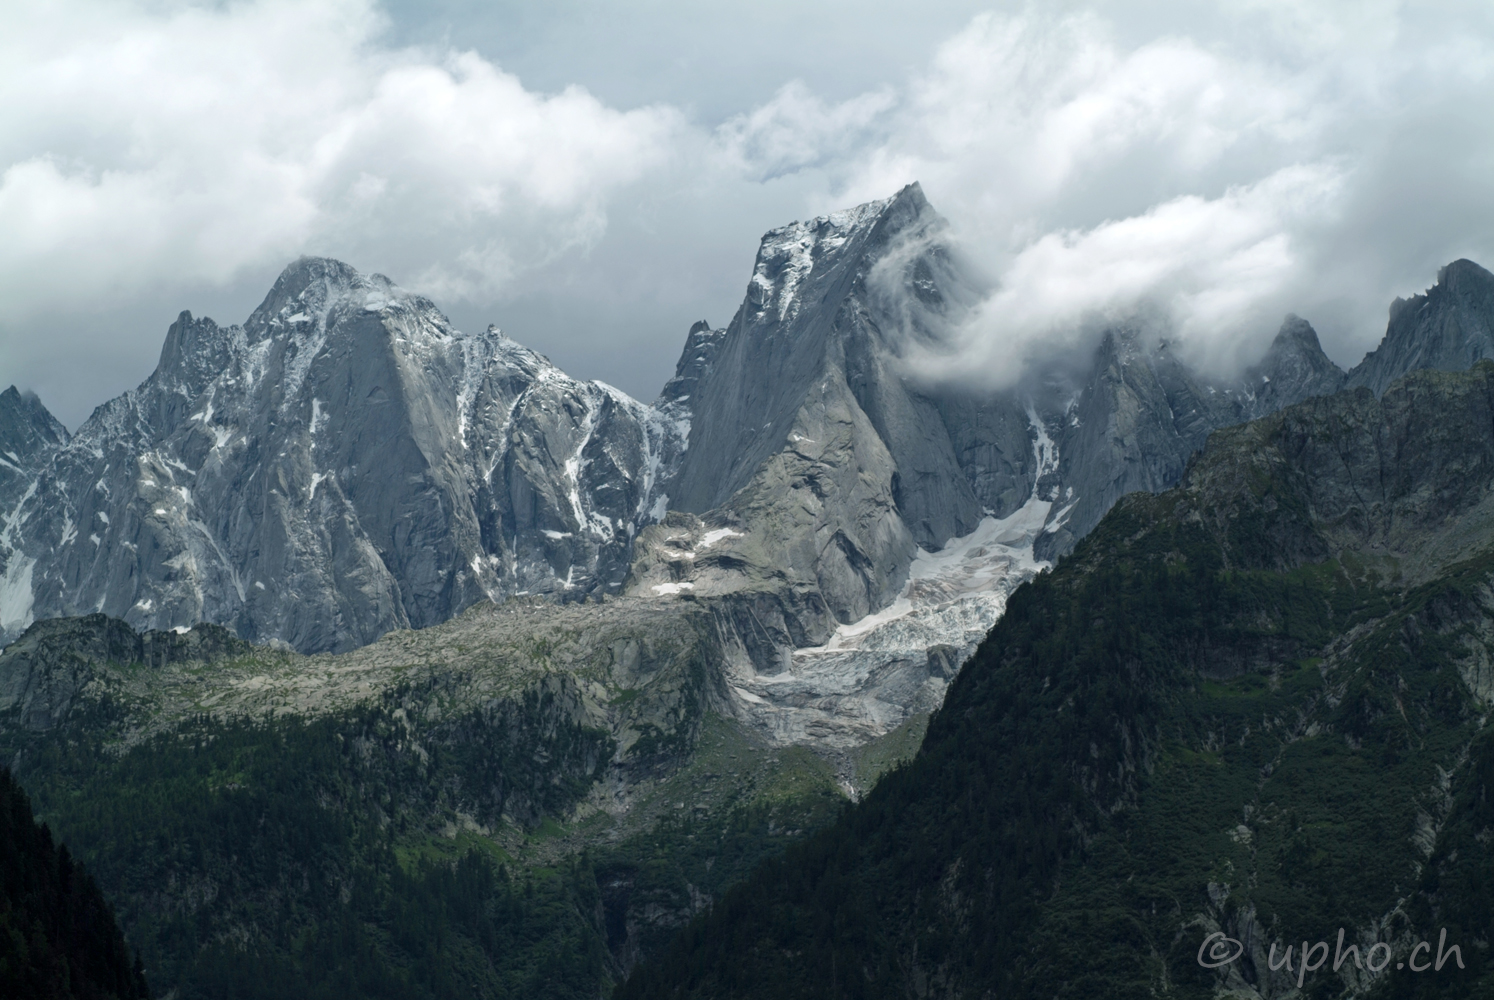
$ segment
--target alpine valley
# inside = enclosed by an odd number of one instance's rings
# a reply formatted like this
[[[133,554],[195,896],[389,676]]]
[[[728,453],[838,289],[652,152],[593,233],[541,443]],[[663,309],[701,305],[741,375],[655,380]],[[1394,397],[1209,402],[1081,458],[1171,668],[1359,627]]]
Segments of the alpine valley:
[[[195,997],[1008,996],[1494,995],[1489,803],[1494,751],[1484,725],[1494,682],[1494,321],[1494,275],[1466,259],[1447,265],[1426,294],[1393,303],[1383,344],[1347,373],[1325,356],[1309,323],[1289,316],[1263,359],[1235,379],[1196,372],[1145,322],[1115,326],[1090,355],[1055,359],[1009,391],[976,391],[913,378],[905,359],[958,325],[984,292],[915,184],[890,199],[768,232],[733,321],[690,328],[675,375],[651,405],[601,383],[577,381],[498,331],[459,333],[428,300],[330,259],[296,260],[241,327],[180,314],[151,377],[68,433],[33,396],[0,393],[0,749],[38,813],[99,883],[158,996]],[[1466,970],[1428,974],[1315,971],[1310,982],[1270,969],[1269,943],[1330,938],[1341,925],[1363,949],[1382,939],[1401,956],[1440,926],[1461,943]],[[1240,962],[1205,970],[1194,956],[1213,931],[1246,943]]]

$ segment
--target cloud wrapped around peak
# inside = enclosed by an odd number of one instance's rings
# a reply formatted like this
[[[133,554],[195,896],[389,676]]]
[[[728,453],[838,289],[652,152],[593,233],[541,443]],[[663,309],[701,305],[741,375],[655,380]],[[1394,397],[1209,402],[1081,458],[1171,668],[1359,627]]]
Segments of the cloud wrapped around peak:
[[[668,375],[687,323],[736,308],[755,236],[775,225],[885,197],[917,179],[991,292],[938,351],[917,358],[924,374],[1005,386],[1045,352],[1086,350],[1104,324],[1145,313],[1198,362],[1220,370],[1258,358],[1287,310],[1310,319],[1334,359],[1350,365],[1380,336],[1389,299],[1425,288],[1442,263],[1463,256],[1494,265],[1494,120],[1483,109],[1494,82],[1494,7],[1474,0],[1442,0],[1434,17],[1396,0],[1302,4],[1283,0],[1002,2],[901,62],[883,57],[880,81],[833,12],[793,21],[823,32],[811,44],[786,45],[773,3],[754,23],[665,4],[630,11],[638,32],[670,38],[669,51],[702,52],[729,39],[737,63],[784,77],[763,81],[761,103],[718,93],[704,103],[726,110],[707,122],[689,116],[701,88],[742,86],[701,59],[661,103],[621,108],[576,85],[540,92],[475,49],[398,44],[378,0],[54,0],[7,11],[0,52],[0,378],[35,387],[69,424],[143,375],[171,316],[206,297],[237,312],[286,261],[304,253],[336,256],[432,296],[466,325],[525,315],[523,334],[568,367],[648,397]],[[572,29],[573,9],[559,4],[534,17],[579,75],[598,52],[628,53],[617,38]],[[889,0],[874,0],[851,34],[900,30],[921,14]],[[829,81],[854,64],[862,92],[820,93],[802,79]]]
[[[1016,384],[1030,364],[1086,351],[1104,330],[1143,317],[1156,324],[1180,353],[1208,369],[1226,372],[1257,360],[1260,332],[1271,329],[1302,285],[1304,263],[1295,236],[1305,222],[1332,212],[1344,184],[1343,174],[1327,166],[1287,167],[1254,184],[1231,188],[1214,200],[1187,194],[1156,205],[1141,214],[1081,230],[1052,231],[1028,243],[1007,263],[998,287],[936,348],[925,348],[908,359],[924,377],[1003,388]]]
[[[863,142],[832,163],[814,160],[827,178],[817,210],[880,197],[918,179],[996,289],[939,351],[915,359],[923,375],[999,386],[1012,384],[1034,357],[1088,349],[1106,325],[1145,315],[1197,362],[1222,373],[1258,359],[1286,311],[1301,312],[1318,325],[1329,351],[1350,365],[1383,331],[1384,306],[1393,296],[1423,287],[1446,259],[1494,255],[1494,196],[1478,170],[1494,156],[1494,120],[1470,115],[1470,100],[1494,83],[1494,31],[1473,4],[1449,4],[1437,29],[1398,3],[1318,7],[1256,2],[1175,9],[1162,34],[1123,36],[1117,22],[1091,10],[1027,7],[1017,14],[984,13],[941,46],[929,64],[867,117],[861,98],[804,117],[803,149],[823,142],[814,125],[852,120]],[[732,132],[731,143],[745,145],[750,116]],[[786,147],[785,117],[775,116],[775,143]]]

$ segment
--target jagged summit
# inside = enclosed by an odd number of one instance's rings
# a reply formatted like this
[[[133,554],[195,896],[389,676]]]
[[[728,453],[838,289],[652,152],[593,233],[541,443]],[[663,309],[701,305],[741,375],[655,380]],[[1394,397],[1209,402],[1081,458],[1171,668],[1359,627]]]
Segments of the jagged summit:
[[[1025,527],[1000,543],[1051,558],[1068,550],[1124,492],[1168,488],[1211,431],[1344,384],[1307,322],[1289,317],[1265,358],[1237,381],[1215,382],[1119,330],[1089,359],[1065,359],[1063,379],[1036,372],[1024,387],[988,395],[919,383],[901,361],[910,339],[937,337],[972,301],[976,285],[949,244],[947,225],[915,182],[891,197],[771,230],[763,237],[741,305],[728,326],[692,325],[674,375],[649,407],[602,383],[577,381],[494,327],[472,335],[456,331],[430,300],[332,258],[305,257],[290,263],[243,325],[223,326],[183,311],[168,331],[156,371],[138,387],[101,406],[73,436],[13,388],[0,399],[0,638],[36,617],[103,611],[150,629],[215,620],[254,640],[281,639],[305,651],[356,647],[392,628],[434,624],[476,601],[539,593],[571,598],[601,593],[763,594],[782,604],[752,610],[763,636],[753,662],[767,663],[901,599],[914,560],[1014,517]],[[1395,308],[1385,343],[1349,379],[1378,387],[1412,367],[1455,367],[1493,353],[1494,275],[1461,260],[1444,269],[1435,288]],[[685,560],[657,523],[672,511],[702,545]]]
[[[433,326],[449,335],[455,334],[445,316],[426,298],[406,291],[382,274],[366,275],[346,263],[332,258],[301,257],[284,269],[265,298],[245,322],[245,328],[259,336],[281,335],[299,325],[326,326],[335,310],[378,313],[406,310],[425,314]]]
[[[1281,408],[1309,397],[1334,393],[1344,387],[1346,375],[1323,351],[1316,331],[1307,321],[1295,315],[1288,315],[1263,359],[1248,370],[1244,375],[1245,391],[1252,401],[1246,408],[1252,418]]]
[[[925,199],[916,183],[891,198],[772,230],[763,237],[744,300],[716,349],[706,395],[694,407],[689,456],[671,493],[674,508],[699,512],[718,506],[747,483],[758,467],[788,439],[794,414],[804,405],[807,393],[827,364],[844,369],[846,344],[893,337],[907,325],[867,286],[871,273],[901,238],[924,237],[946,225]],[[870,322],[854,321],[846,310],[863,305],[877,315]]]
[[[27,466],[50,449],[66,443],[69,438],[67,430],[46,408],[35,394],[21,391],[14,384],[0,394],[0,462],[13,467],[19,465]]]
[[[844,238],[880,227],[898,229],[908,222],[932,211],[919,183],[915,181],[907,185],[891,197],[871,201],[806,220],[799,220],[769,230],[762,238],[759,257],[775,254],[781,246],[796,242],[811,234],[827,234],[833,238],[837,235]]]
[[[1439,269],[1437,283],[1424,293],[1408,299],[1397,298],[1391,305],[1387,330],[1382,343],[1348,374],[1348,386],[1367,386],[1379,395],[1403,373],[1417,369],[1464,370],[1480,359],[1494,358],[1494,274],[1468,259],[1459,259]]]
[[[726,330],[722,329],[712,329],[708,321],[702,320],[693,324],[688,331],[685,346],[677,363],[675,374],[665,385],[661,391],[657,405],[686,404],[695,393],[701,380],[710,370]]]
[[[157,370],[137,388],[101,406],[72,439],[50,449],[45,468],[26,481],[4,513],[26,528],[0,539],[0,629],[12,635],[34,618],[103,611],[143,628],[170,628],[205,620],[229,625],[248,640],[282,640],[304,651],[353,649],[390,630],[442,622],[473,602],[529,593],[579,596],[621,587],[634,534],[655,507],[650,491],[678,452],[678,426],[607,385],[570,379],[544,357],[492,331],[460,335],[428,300],[335,260],[304,257],[288,267],[244,325],[225,327],[183,312],[168,332]]]

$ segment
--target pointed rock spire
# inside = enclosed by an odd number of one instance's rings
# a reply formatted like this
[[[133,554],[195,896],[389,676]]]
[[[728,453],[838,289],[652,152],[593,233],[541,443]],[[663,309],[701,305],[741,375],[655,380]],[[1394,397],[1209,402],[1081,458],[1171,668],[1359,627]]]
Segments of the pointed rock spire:
[[[1416,369],[1465,370],[1478,360],[1494,357],[1494,274],[1468,259],[1458,259],[1439,270],[1437,283],[1426,292],[1408,300],[1398,299],[1391,306],[1388,326],[1382,343],[1348,374],[1348,386],[1368,386],[1379,397],[1394,380]]]

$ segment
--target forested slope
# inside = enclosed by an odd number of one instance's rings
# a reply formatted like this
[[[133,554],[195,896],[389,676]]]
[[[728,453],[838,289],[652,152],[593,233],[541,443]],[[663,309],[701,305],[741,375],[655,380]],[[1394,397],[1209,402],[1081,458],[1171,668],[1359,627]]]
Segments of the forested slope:
[[[0,760],[12,761],[38,812],[94,872],[157,989],[183,1000],[301,997],[334,998],[596,997],[761,859],[833,819],[844,797],[832,765],[803,747],[769,747],[761,736],[716,711],[712,620],[704,609],[615,600],[606,604],[480,606],[433,629],[395,634],[353,654],[313,657],[248,645],[217,626],[142,634],[104,614],[39,622],[0,655]]]
[[[131,1000],[150,996],[138,959],[133,963],[111,908],[86,870],[74,861],[65,845],[56,845],[47,826],[35,823],[28,798],[5,768],[0,768],[0,995],[17,998],[78,998],[84,1000]]]
[[[1494,740],[1484,722],[1494,688],[1489,652],[1494,641],[1494,364],[1463,373],[1416,372],[1376,399],[1366,389],[1313,400],[1215,436],[1176,490],[1125,498],[1067,560],[1013,594],[1005,615],[953,685],[914,762],[892,774],[833,826],[765,866],[621,987],[617,997],[1213,997],[1220,988],[1271,998],[1302,985],[1309,996],[1494,996],[1494,967],[1490,967]],[[1339,928],[1362,955],[1382,941],[1395,957],[1377,976],[1352,962],[1301,970],[1301,944],[1337,943]],[[1199,954],[1216,931],[1242,943],[1239,959],[1211,970]],[[1421,974],[1397,966],[1422,963],[1444,927],[1459,956]],[[1298,950],[1297,966],[1276,968],[1288,943]]]

